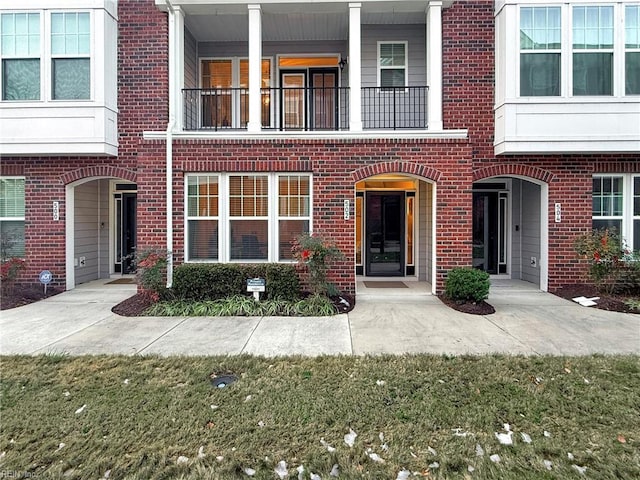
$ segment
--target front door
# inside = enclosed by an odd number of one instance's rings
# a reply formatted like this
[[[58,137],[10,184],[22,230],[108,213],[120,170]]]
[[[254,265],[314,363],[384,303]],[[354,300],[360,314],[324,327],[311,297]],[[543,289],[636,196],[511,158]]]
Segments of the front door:
[[[490,274],[498,274],[507,273],[507,192],[473,192],[473,266]]]
[[[115,216],[116,220],[115,231],[115,260],[114,271],[120,273],[134,273],[135,269],[133,260],[136,244],[136,213],[137,193],[117,193],[115,196]]]
[[[405,211],[404,213],[405,197],[405,192],[366,192],[366,225],[365,229],[366,243],[365,259],[367,276],[404,276],[405,266],[404,250],[405,252],[404,237]]]
[[[338,80],[336,68],[310,68],[303,70],[282,70],[281,75],[281,111],[282,125],[284,129],[325,130],[335,130],[338,119]]]

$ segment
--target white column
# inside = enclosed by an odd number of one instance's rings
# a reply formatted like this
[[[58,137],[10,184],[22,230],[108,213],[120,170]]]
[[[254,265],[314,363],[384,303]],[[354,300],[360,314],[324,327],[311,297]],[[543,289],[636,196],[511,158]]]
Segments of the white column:
[[[431,0],[426,11],[426,43],[427,57],[426,61],[428,92],[428,103],[427,107],[428,115],[428,130],[439,131],[443,130],[442,105],[442,92],[443,88],[442,73],[442,0]]]
[[[169,70],[170,108],[170,117],[175,120],[174,129],[180,131],[183,127],[183,107],[184,103],[183,99],[182,90],[184,87],[184,13],[179,7],[175,7],[170,13],[171,17],[169,24],[169,42],[173,44],[170,48],[170,57],[169,61],[170,65]]]
[[[349,3],[349,52],[348,59],[349,85],[350,89],[349,96],[349,109],[350,123],[349,127],[351,132],[362,132],[362,126],[361,84],[361,3]]]
[[[262,127],[261,122],[261,88],[262,76],[261,72],[262,50],[261,15],[261,6],[257,4],[248,4],[249,18],[249,40],[248,44],[249,50],[249,107],[248,132],[260,132]]]

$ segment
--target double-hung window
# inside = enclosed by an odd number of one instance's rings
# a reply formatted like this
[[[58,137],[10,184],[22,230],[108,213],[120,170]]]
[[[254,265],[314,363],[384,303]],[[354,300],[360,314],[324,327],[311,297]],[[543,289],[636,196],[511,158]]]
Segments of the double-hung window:
[[[625,94],[630,95],[640,95],[640,4],[636,5],[629,5],[625,7]]]
[[[18,177],[0,177],[0,258],[5,259],[11,257],[24,257],[25,253],[25,179]]]
[[[39,13],[2,13],[0,17],[0,54],[2,58],[2,100],[41,100],[41,18]]]
[[[559,96],[561,81],[561,7],[523,7],[520,11],[520,90],[521,96]]]
[[[594,95],[613,95],[613,86],[614,18],[614,10],[612,6],[574,6],[572,14],[573,18],[572,40],[573,50],[573,96]]]
[[[91,14],[87,12],[59,12],[47,10],[34,12],[0,13],[0,44],[2,95],[3,101],[54,100],[82,100],[91,98]]]
[[[89,13],[65,12],[67,13],[51,13],[51,22],[52,88],[52,98],[56,100],[90,99],[90,22]]]
[[[592,225],[594,229],[614,228],[620,234],[627,244],[635,250],[640,250],[640,174],[608,174],[606,175],[597,175],[593,177],[592,201],[593,209]]]
[[[398,87],[403,87],[407,86],[407,42],[378,42],[378,85],[383,88]]]
[[[212,173],[208,174],[188,174],[186,178],[187,239],[187,250],[186,257],[188,261],[214,261],[227,262],[231,261],[254,262],[270,261],[275,262],[292,260],[291,249],[295,237],[310,230],[311,216],[311,176],[307,174],[249,173]]]

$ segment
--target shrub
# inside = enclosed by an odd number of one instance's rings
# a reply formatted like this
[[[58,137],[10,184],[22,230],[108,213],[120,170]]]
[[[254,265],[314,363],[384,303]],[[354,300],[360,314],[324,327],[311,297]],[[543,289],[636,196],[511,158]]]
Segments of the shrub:
[[[134,264],[136,268],[136,280],[141,289],[143,294],[148,295],[155,301],[166,298],[169,293],[166,287],[167,265],[170,252],[162,249],[152,248],[135,253],[134,258]]]
[[[293,243],[292,252],[294,257],[304,268],[307,273],[309,286],[314,294],[324,295],[328,294],[329,285],[327,279],[327,273],[329,265],[332,261],[343,259],[344,255],[335,244],[324,239],[319,235],[315,234],[303,233],[296,238]]]
[[[456,302],[466,302],[471,301],[477,303],[482,301],[488,298],[490,286],[489,274],[481,270],[470,268],[454,268],[448,274],[445,283],[445,295]]]
[[[256,277],[265,278],[266,290],[263,299],[297,299],[300,295],[300,289],[298,277],[293,265],[269,263],[261,264],[208,264],[192,263],[179,265],[174,271],[173,286],[174,292],[178,298],[193,300],[213,300],[240,295],[247,296],[246,285],[246,279]]]
[[[18,258],[12,257],[1,262],[0,267],[0,282],[2,289],[2,291],[6,293],[11,291],[20,272],[21,271],[25,270],[25,260]]]
[[[574,245],[576,253],[588,261],[588,276],[601,292],[612,293],[617,290],[633,290],[639,288],[637,283],[640,276],[640,259],[638,254],[629,249],[614,228],[597,229],[576,238]]]

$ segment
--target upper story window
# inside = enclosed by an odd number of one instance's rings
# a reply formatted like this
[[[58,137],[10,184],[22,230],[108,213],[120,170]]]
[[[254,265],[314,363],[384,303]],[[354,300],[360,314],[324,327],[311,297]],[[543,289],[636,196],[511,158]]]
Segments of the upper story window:
[[[41,93],[41,47],[40,34],[41,26],[39,13],[9,13],[0,15],[0,39],[1,45],[0,52],[2,59],[2,100],[39,100]]]
[[[638,5],[629,5],[625,7],[625,94],[630,95],[640,95],[640,4]]]
[[[561,81],[561,7],[527,7],[520,10],[520,91],[522,96],[559,96]]]
[[[90,32],[89,13],[71,13],[52,13],[51,18],[51,43],[52,65],[52,99],[90,99]]]
[[[613,95],[613,63],[614,33],[613,6],[573,6],[573,13],[573,95]]]
[[[383,87],[403,87],[407,85],[407,42],[378,42],[378,86]]]
[[[589,4],[533,6],[521,6],[518,11],[519,32],[519,96],[524,97],[546,96],[551,97],[616,96],[640,94],[640,3],[628,4],[605,4]]]
[[[75,100],[91,98],[91,54],[91,39],[90,12],[61,12],[41,11],[31,12],[1,13],[0,18],[0,41],[2,100]]]

